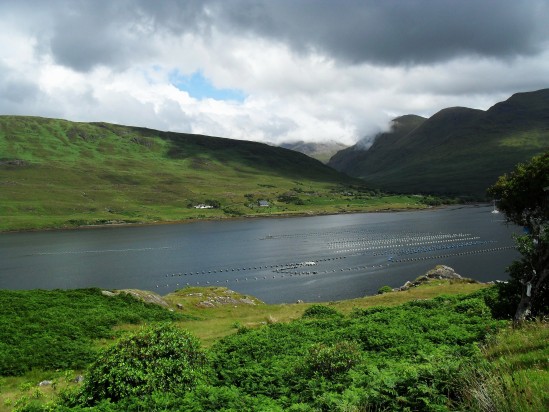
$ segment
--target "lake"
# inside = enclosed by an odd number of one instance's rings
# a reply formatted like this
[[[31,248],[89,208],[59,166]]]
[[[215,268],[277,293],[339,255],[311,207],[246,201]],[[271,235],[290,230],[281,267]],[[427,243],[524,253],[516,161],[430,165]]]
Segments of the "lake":
[[[459,274],[482,281],[503,280],[507,278],[505,268],[519,256],[513,246],[512,234],[520,228],[505,224],[501,214],[493,214],[489,206],[457,206],[425,211],[355,214],[305,217],[250,219],[165,225],[113,227],[75,230],[14,233],[0,234],[0,289],[63,289],[93,287],[108,289],[136,288],[153,291],[163,295],[186,286],[224,286],[239,292],[255,296],[268,303],[341,300],[375,294],[381,286],[398,287],[439,264],[451,265]]]

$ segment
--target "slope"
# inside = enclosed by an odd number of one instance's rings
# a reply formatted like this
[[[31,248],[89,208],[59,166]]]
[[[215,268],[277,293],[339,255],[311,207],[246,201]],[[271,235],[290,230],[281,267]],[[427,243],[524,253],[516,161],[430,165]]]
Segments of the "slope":
[[[219,218],[245,215],[334,212],[348,206],[349,200],[341,194],[349,192],[347,185],[358,182],[303,154],[259,143],[196,135],[161,131],[102,123],[82,123],[34,117],[0,116],[0,230],[74,226],[95,224],[176,221],[198,218]],[[268,200],[270,207],[259,207],[258,200]],[[213,208],[195,208],[202,204]]]
[[[397,129],[380,136],[369,150],[355,150],[351,155],[340,152],[330,160],[329,165],[350,175],[364,179],[370,185],[387,190],[409,193],[418,192],[453,194],[478,198],[484,197],[486,188],[495,182],[498,176],[511,170],[515,165],[549,148],[549,88],[540,91],[516,94],[486,111],[458,107],[443,109],[404,135]]]

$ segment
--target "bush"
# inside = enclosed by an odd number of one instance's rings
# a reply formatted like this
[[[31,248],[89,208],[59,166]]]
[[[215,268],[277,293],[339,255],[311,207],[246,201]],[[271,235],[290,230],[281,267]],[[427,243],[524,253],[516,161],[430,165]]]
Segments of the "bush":
[[[207,362],[205,353],[200,347],[199,341],[187,331],[182,331],[172,326],[166,324],[141,330],[121,339],[118,343],[104,351],[92,364],[87,373],[87,377],[82,387],[80,400],[81,404],[94,404],[105,399],[116,401],[131,397],[140,397],[159,392],[171,392],[175,394],[180,394],[194,387],[206,378]]]
[[[332,345],[326,345],[322,343],[316,344],[311,347],[308,354],[305,358],[304,362],[304,366],[308,376],[311,377],[319,375],[329,379],[348,371],[354,366],[360,362],[360,346],[353,342],[342,341]]]
[[[26,290],[16,291],[0,290],[0,375],[20,375],[32,369],[81,369],[88,365],[95,357],[94,339],[111,339],[116,335],[111,328],[122,323],[138,324],[143,321],[165,321],[181,319],[183,315],[173,313],[160,306],[150,303],[145,303],[128,294],[122,294],[110,297],[104,296],[99,288],[69,290]]]
[[[304,318],[319,318],[337,316],[342,316],[337,310],[328,306],[319,304],[313,304],[305,310],[302,316]]]
[[[389,293],[387,292],[391,292],[394,290],[391,287],[386,285],[387,286],[381,286],[383,287],[379,288],[377,293],[380,294]]]

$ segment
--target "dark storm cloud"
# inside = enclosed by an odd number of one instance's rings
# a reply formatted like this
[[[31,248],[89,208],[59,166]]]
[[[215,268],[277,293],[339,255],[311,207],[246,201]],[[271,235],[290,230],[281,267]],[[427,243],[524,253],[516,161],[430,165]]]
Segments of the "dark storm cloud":
[[[547,20],[549,9],[547,0],[347,0],[343,1],[327,0],[184,0],[53,0],[48,2],[27,0],[22,2],[27,14],[46,13],[50,20],[50,33],[40,33],[41,40],[47,43],[56,62],[80,71],[86,71],[98,65],[122,67],[155,54],[155,44],[151,39],[161,39],[163,35],[177,35],[193,33],[204,39],[212,29],[228,34],[261,37],[288,44],[293,49],[301,53],[317,52],[352,63],[372,63],[381,65],[428,64],[466,55],[475,55],[502,58],[533,54],[541,50],[549,35]],[[4,3],[4,8],[10,8],[9,3]]]
[[[79,71],[86,71],[99,64],[114,67],[123,67],[129,62],[135,62],[154,53],[153,44],[149,41],[155,36],[165,34],[180,34],[184,32],[202,30],[207,19],[204,15],[201,2],[189,1],[165,0],[161,1],[98,0],[94,1],[59,1],[54,18],[53,32],[50,39],[51,51],[57,62]]]
[[[532,54],[540,51],[549,34],[547,21],[549,8],[545,0],[488,0],[482,1],[444,0],[405,0],[363,1],[357,0],[335,1],[328,0],[306,1],[266,1],[240,0],[218,3],[217,16],[227,27],[288,42],[295,48],[301,50],[318,50],[354,63],[368,62],[387,65],[429,63],[464,55],[478,55],[503,58],[526,54]]]

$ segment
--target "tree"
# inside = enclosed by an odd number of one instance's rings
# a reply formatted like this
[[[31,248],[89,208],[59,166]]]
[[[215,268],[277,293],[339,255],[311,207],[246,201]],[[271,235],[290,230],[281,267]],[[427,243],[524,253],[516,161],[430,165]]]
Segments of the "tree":
[[[508,221],[524,227],[526,235],[516,237],[517,248],[522,256],[521,260],[513,264],[511,274],[520,281],[521,288],[520,299],[514,318],[515,323],[519,323],[532,314],[532,306],[547,298],[549,275],[549,151],[533,158],[529,162],[517,165],[511,173],[500,176],[496,183],[488,189],[488,194],[498,200],[498,209],[504,213]]]

